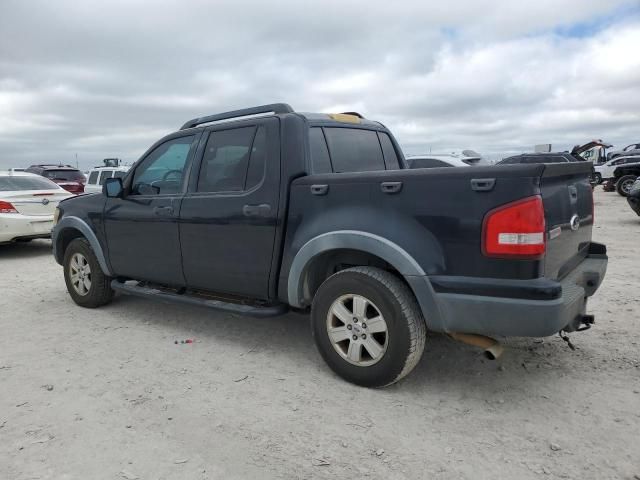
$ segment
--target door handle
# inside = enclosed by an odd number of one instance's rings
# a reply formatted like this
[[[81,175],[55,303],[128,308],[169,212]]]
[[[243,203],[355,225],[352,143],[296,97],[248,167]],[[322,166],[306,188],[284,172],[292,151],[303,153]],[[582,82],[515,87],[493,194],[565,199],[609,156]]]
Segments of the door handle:
[[[316,184],[310,186],[311,193],[314,195],[322,196],[327,194],[329,189],[329,185],[323,184]]]
[[[382,182],[380,185],[381,190],[383,193],[392,194],[400,192],[402,189],[403,183],[401,182]]]
[[[470,180],[472,190],[480,192],[486,192],[491,191],[494,189],[496,182],[496,178],[476,178]]]
[[[262,204],[258,205],[243,205],[243,214],[249,217],[264,216],[264,217],[268,216],[271,212],[271,206],[268,204]]]
[[[173,207],[169,206],[165,206],[161,207],[158,206],[153,209],[154,214],[160,216],[168,216],[173,214]]]

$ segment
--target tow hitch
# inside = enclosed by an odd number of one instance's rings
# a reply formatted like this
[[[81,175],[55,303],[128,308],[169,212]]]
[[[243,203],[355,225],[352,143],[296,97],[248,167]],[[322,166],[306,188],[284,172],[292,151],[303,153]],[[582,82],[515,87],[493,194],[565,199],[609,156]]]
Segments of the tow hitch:
[[[582,314],[577,317],[574,325],[578,325],[575,331],[584,331],[590,329],[593,324],[595,323],[595,319],[594,315]],[[561,330],[559,333],[560,338],[565,341],[571,350],[575,350],[576,348],[574,344],[570,340],[565,330]]]

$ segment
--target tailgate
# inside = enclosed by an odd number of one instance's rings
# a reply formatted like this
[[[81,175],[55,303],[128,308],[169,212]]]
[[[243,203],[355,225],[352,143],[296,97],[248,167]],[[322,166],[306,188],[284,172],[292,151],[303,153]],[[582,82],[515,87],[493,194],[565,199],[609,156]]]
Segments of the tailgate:
[[[593,191],[589,182],[592,166],[590,162],[574,162],[561,164],[547,164],[541,178],[540,188],[544,205],[547,233],[547,244],[545,260],[545,277],[552,279],[561,279],[580,263],[587,255],[592,235],[593,217]]]

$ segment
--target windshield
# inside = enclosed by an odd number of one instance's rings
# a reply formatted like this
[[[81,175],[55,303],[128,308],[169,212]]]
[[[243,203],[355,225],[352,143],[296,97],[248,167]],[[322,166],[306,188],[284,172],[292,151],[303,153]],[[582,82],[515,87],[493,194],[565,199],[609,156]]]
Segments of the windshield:
[[[47,170],[43,172],[43,176],[50,179],[69,181],[84,182],[85,178],[83,174],[77,170]]]
[[[2,176],[0,179],[0,191],[11,191],[34,190],[50,190],[54,189],[56,190],[60,188],[56,184],[45,178],[40,177]]]

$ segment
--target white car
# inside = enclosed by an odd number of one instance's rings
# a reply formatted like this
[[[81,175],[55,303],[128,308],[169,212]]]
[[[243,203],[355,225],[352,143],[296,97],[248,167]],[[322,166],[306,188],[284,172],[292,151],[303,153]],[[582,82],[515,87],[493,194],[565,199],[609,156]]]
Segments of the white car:
[[[0,243],[6,243],[16,241],[28,241],[35,238],[49,238],[54,220],[54,214],[59,202],[73,195],[50,180],[41,176],[29,173],[19,172],[0,171]]]
[[[102,192],[102,186],[107,178],[117,177],[115,178],[122,178],[126,175],[130,168],[130,166],[116,166],[108,167],[96,167],[91,170],[88,175],[88,179],[85,185],[85,193],[97,193]]]
[[[622,165],[640,164],[640,156],[628,156],[620,157],[620,156],[599,165],[594,165],[595,175],[594,173],[595,178],[599,183],[606,179],[613,178],[616,168]]]
[[[432,154],[427,155],[413,155],[405,157],[410,169],[427,168],[454,167],[468,167],[474,163],[469,161],[466,156],[461,156],[453,154]]]

